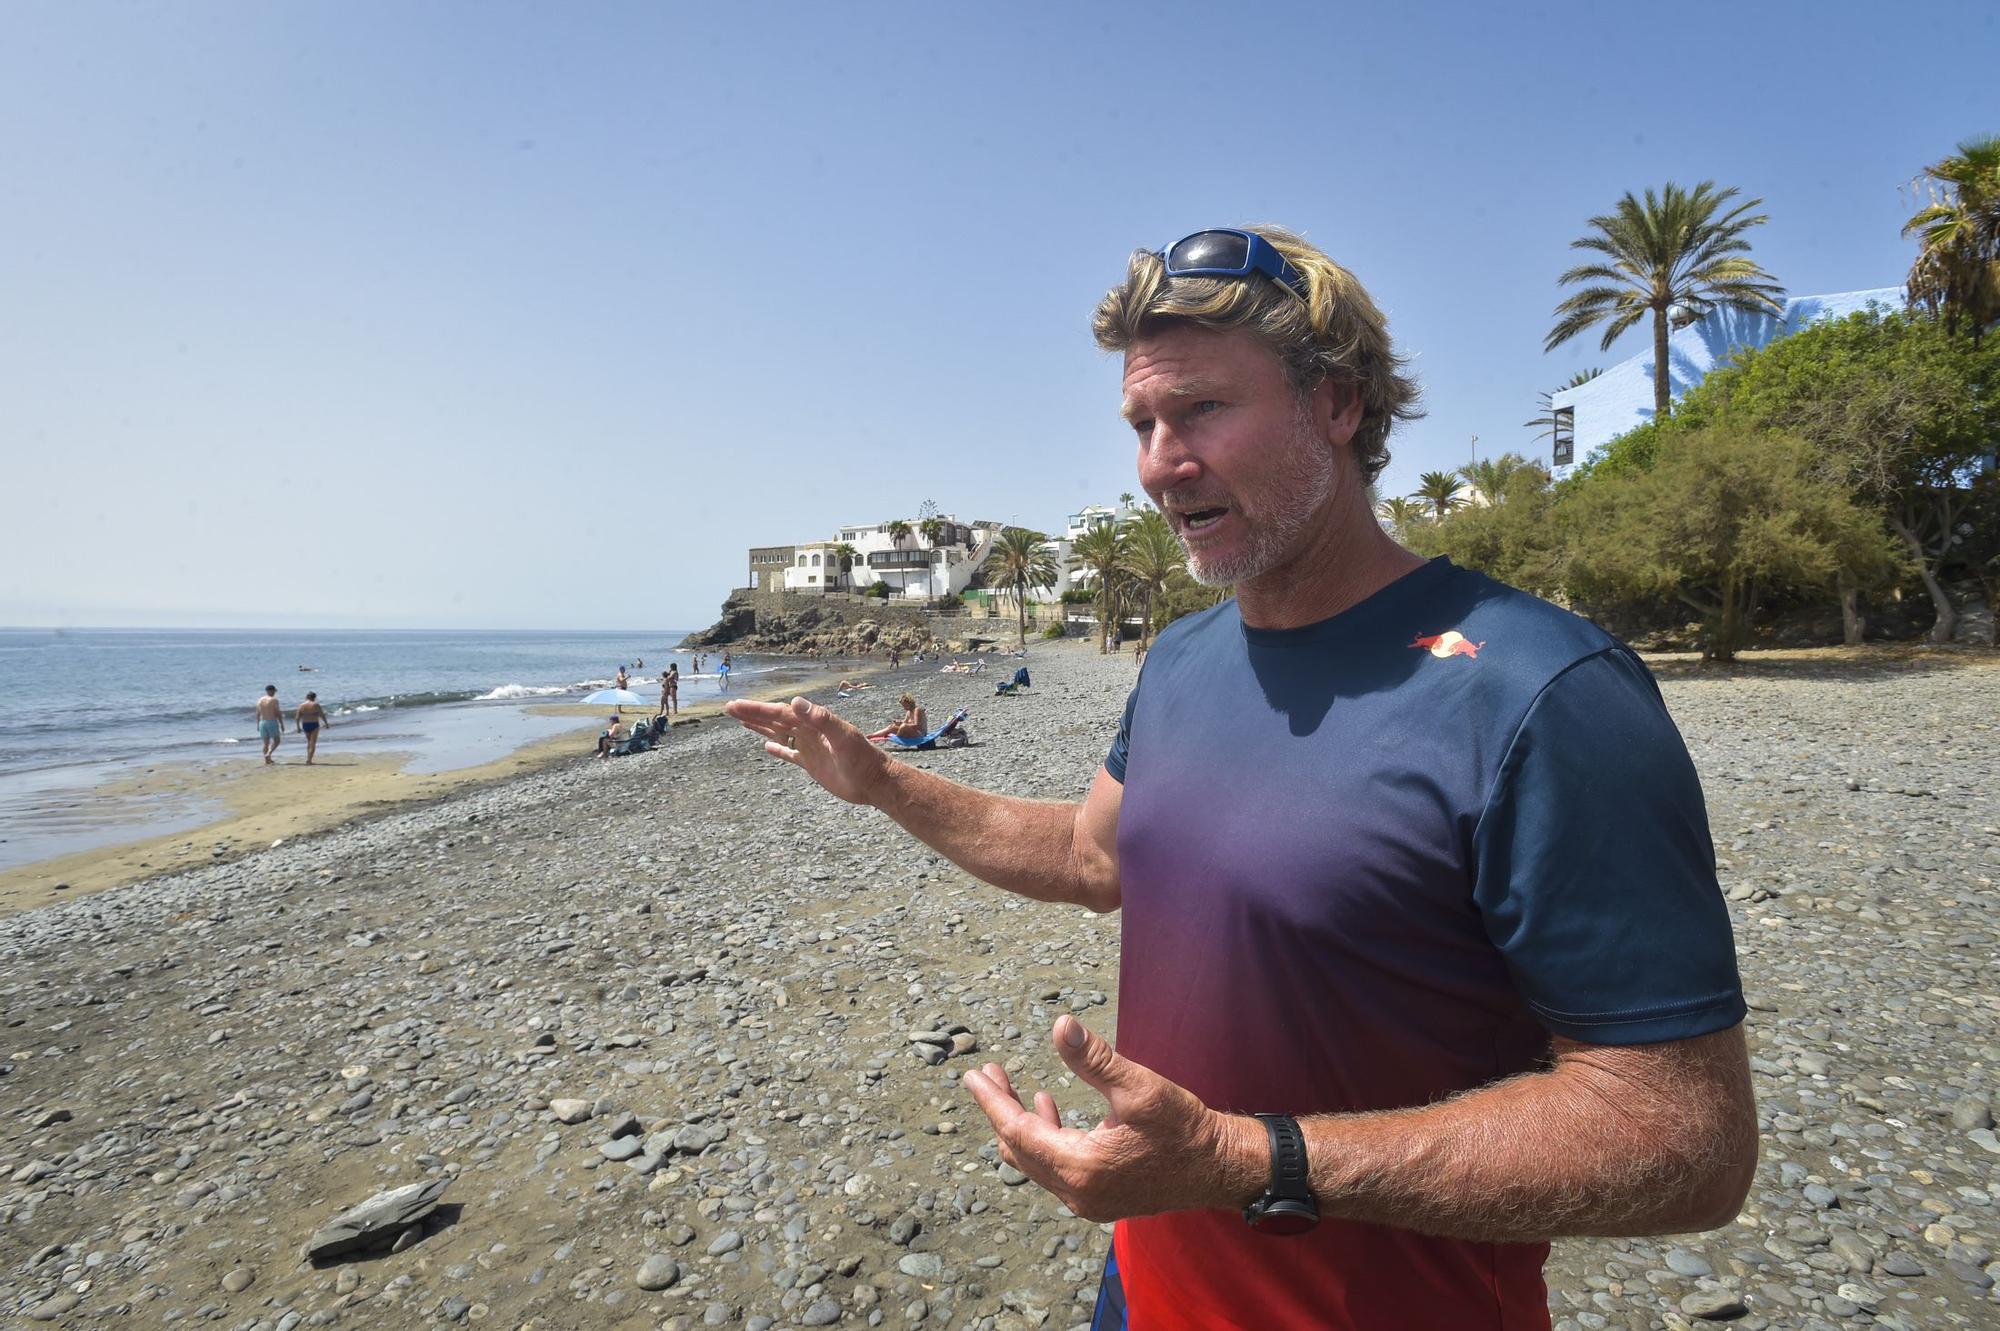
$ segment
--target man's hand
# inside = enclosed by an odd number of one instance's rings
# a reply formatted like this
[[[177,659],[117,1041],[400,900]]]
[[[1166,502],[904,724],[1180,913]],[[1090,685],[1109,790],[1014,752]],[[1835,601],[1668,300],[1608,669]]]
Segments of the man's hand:
[[[1096,1223],[1175,1210],[1244,1205],[1261,1190],[1259,1170],[1269,1174],[1265,1130],[1253,1119],[1214,1112],[1188,1091],[1118,1053],[1071,1015],[1058,1018],[1053,1031],[1056,1049],[1072,1071],[1106,1098],[1110,1111],[1091,1131],[1063,1127],[1053,1097],[1038,1091],[1032,1109],[1024,1108],[1002,1067],[994,1063],[964,1075],[963,1082],[993,1124],[1002,1158],[1051,1193],[1078,1215]]]
[[[889,769],[889,758],[870,743],[862,732],[824,707],[797,696],[789,704],[736,699],[726,704],[724,711],[748,729],[766,738],[765,751],[801,768],[820,785],[844,801],[860,804],[874,804],[873,793]]]

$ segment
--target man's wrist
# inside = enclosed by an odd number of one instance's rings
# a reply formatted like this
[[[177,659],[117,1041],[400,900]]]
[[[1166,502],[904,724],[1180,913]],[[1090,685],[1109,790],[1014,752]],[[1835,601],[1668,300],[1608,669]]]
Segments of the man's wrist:
[[[1268,1190],[1272,1176],[1269,1136],[1262,1122],[1251,1116],[1216,1113],[1214,1128],[1216,1139],[1216,1197],[1210,1205],[1240,1211]]]

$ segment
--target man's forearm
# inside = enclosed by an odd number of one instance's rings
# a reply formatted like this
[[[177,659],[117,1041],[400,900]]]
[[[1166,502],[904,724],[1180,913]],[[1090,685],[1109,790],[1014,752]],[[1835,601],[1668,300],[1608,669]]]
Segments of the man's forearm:
[[[1107,891],[1102,872],[1076,845],[1077,803],[1021,799],[973,789],[907,764],[891,764],[870,802],[923,842],[972,875],[992,885],[1036,900],[1083,905],[1100,912],[1117,905],[1115,882]]]
[[[1739,1030],[1713,1035],[1720,1057],[1700,1060],[1682,1084],[1647,1087],[1639,1094],[1589,1054],[1419,1109],[1302,1119],[1313,1187],[1323,1215],[1482,1242],[1535,1242],[1568,1235],[1621,1236],[1698,1231],[1728,1223],[1740,1206],[1756,1162],[1755,1114]],[[1225,1204],[1242,1205],[1263,1191],[1269,1179],[1269,1152],[1264,1127],[1254,1120],[1227,1119]]]

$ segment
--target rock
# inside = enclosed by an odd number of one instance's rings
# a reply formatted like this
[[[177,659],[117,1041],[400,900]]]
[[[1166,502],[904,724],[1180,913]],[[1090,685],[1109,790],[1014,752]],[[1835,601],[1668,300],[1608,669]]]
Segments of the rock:
[[[630,1136],[622,1136],[599,1145],[598,1150],[606,1158],[613,1161],[624,1161],[640,1155],[643,1149],[643,1144],[640,1139]]]
[[[1995,1121],[1990,1104],[1984,1099],[1970,1095],[1961,1097],[1952,1104],[1951,1123],[1956,1130],[1967,1132],[1995,1127]]]
[[[432,1212],[449,1184],[449,1179],[436,1179],[391,1189],[376,1195],[334,1218],[311,1236],[304,1245],[302,1255],[308,1261],[325,1261],[361,1250],[400,1233]]]
[[[810,1327],[827,1326],[839,1321],[842,1315],[840,1306],[830,1298],[821,1298],[810,1305],[800,1317],[801,1324]]]
[[[1904,1278],[1922,1277],[1926,1272],[1922,1264],[1906,1252],[1898,1250],[1890,1253],[1882,1259],[1882,1268],[1888,1274]]]
[[[1709,1320],[1726,1320],[1742,1316],[1748,1309],[1737,1291],[1725,1289],[1697,1290],[1682,1297],[1678,1305],[1681,1311],[1693,1317]]]
[[[897,1270],[903,1274],[920,1280],[937,1281],[943,1274],[943,1262],[935,1253],[923,1253],[908,1253],[898,1259]]]
[[[73,1120],[73,1114],[68,1108],[53,1107],[35,1114],[31,1120],[32,1127],[38,1130]],[[1990,1126],[1990,1116],[1987,1123],[1972,1126]]]
[[[652,1254],[647,1257],[638,1270],[635,1280],[640,1289],[650,1291],[666,1290],[676,1284],[680,1278],[678,1264],[669,1256],[662,1254]]]
[[[236,1267],[224,1275],[220,1283],[222,1288],[231,1293],[241,1293],[253,1283],[256,1277],[255,1271],[246,1267]]]
[[[559,1122],[569,1125],[581,1123],[591,1118],[593,1114],[593,1101],[571,1098],[561,1098],[550,1101],[549,1110]]]
[[[711,1241],[707,1248],[707,1253],[713,1257],[733,1252],[741,1248],[744,1242],[740,1232],[733,1230],[726,1230]]]
[[[1673,1248],[1666,1253],[1664,1260],[1669,1269],[1680,1275],[1692,1277],[1700,1277],[1712,1274],[1712,1266],[1707,1260],[1699,1255],[1682,1248]]]

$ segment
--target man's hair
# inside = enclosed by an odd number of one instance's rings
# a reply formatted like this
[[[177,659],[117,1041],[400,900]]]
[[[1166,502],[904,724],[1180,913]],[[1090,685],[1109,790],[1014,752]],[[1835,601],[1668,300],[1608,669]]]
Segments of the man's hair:
[[[1311,300],[1260,273],[1246,277],[1167,276],[1160,255],[1143,249],[1132,254],[1124,282],[1106,294],[1092,317],[1095,340],[1104,351],[1127,351],[1135,341],[1181,323],[1213,330],[1246,328],[1282,360],[1289,380],[1303,398],[1324,381],[1355,385],[1362,398],[1362,418],[1350,444],[1365,481],[1372,482],[1389,461],[1387,438],[1397,422],[1421,417],[1416,379],[1400,372],[1407,361],[1394,353],[1384,316],[1353,274],[1295,234],[1272,225],[1246,227],[1270,242],[1304,278]]]
[[[267,684],[265,692],[268,694],[275,694],[277,691],[275,684]]]
[[[308,691],[305,696],[308,701],[316,701],[317,696],[315,691]]]

